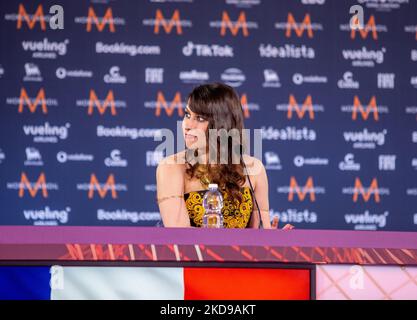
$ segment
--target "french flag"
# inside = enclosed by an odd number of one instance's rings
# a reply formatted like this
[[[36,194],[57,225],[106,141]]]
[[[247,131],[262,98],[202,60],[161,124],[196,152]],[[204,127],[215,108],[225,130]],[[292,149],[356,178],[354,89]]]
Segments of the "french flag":
[[[309,272],[305,270],[262,268],[238,268],[178,267],[103,267],[73,266],[69,267],[55,266],[17,266],[15,267],[0,267],[0,299],[4,300],[11,299],[52,300],[95,299],[180,300],[231,300],[248,299],[252,300],[263,299],[310,299]]]

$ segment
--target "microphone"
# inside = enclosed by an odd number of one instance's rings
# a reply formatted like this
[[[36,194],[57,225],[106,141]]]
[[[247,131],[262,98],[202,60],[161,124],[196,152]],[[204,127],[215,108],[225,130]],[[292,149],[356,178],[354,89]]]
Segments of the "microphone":
[[[247,176],[250,188],[252,198],[253,198],[257,208],[257,215],[259,219],[259,228],[262,229],[263,229],[263,225],[260,211],[259,206],[256,199],[254,192],[254,191],[248,172],[246,165],[243,158],[243,146],[240,144],[239,144],[235,146],[235,151],[237,151],[237,149],[240,156],[241,161],[243,164],[244,168],[246,172],[246,176]]]

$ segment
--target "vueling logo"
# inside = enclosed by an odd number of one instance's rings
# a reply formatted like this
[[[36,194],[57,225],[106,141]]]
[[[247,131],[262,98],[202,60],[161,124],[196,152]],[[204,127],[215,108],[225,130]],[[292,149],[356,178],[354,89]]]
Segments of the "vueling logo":
[[[237,35],[240,29],[242,29],[242,33],[245,37],[249,36],[249,33],[247,25],[246,16],[244,12],[240,12],[238,19],[236,22],[232,22],[227,12],[223,10],[222,17],[221,28],[220,32],[221,36],[225,36],[226,34],[227,29],[229,29],[233,36]]]
[[[310,201],[313,202],[316,200],[314,189],[314,185],[312,177],[308,178],[304,187],[300,188],[295,178],[296,177],[291,177],[290,180],[289,190],[288,197],[288,201],[293,201],[294,199],[294,194],[296,193],[300,201],[304,201],[305,197],[306,197],[307,193],[309,193]]]
[[[352,120],[357,120],[358,116],[358,111],[362,117],[363,120],[367,120],[371,112],[372,112],[374,120],[377,121],[379,120],[379,116],[378,109],[375,96],[372,96],[370,100],[366,109],[364,109],[358,97],[355,94],[354,98],[352,114]]]
[[[97,107],[97,109],[101,115],[104,114],[108,106],[110,109],[110,111],[113,116],[116,115],[116,109],[113,91],[109,90],[107,95],[102,105],[102,103],[101,103],[93,89],[92,90],[91,88],[90,93],[88,108],[88,114],[92,116],[94,109],[94,107]]]
[[[109,175],[105,184],[102,186],[99,182],[95,174],[93,173],[90,178],[89,188],[88,194],[88,198],[91,199],[94,197],[94,193],[96,189],[98,193],[101,198],[105,198],[109,189],[111,192],[111,196],[114,200],[115,199],[117,198],[117,194],[114,175],[112,174]]]
[[[86,28],[87,33],[92,31],[92,24],[94,23],[96,26],[99,32],[103,31],[106,25],[110,26],[109,27],[109,31],[113,33],[115,32],[115,28],[112,10],[109,6],[109,9],[108,7],[103,17],[99,19],[96,14],[93,8],[89,6]]]
[[[29,98],[25,88],[21,88],[18,111],[19,113],[23,113],[24,106],[27,105],[31,113],[34,113],[36,110],[38,105],[40,104],[43,113],[47,115],[48,111],[45,96],[45,92],[43,88],[39,90],[37,95],[35,101],[32,103],[30,98]]]
[[[311,95],[309,95],[305,98],[304,102],[300,108],[295,98],[292,94],[290,94],[289,99],[288,107],[287,116],[288,119],[292,119],[293,111],[295,111],[299,119],[305,118],[304,117],[305,113],[308,111],[309,118],[313,121],[315,116],[314,112]]]
[[[179,10],[175,10],[170,20],[167,21],[164,17],[162,12],[159,8],[156,12],[154,30],[154,34],[159,34],[160,26],[162,26],[164,30],[167,34],[170,34],[174,26],[176,27],[176,31],[178,35],[182,35],[182,29],[180,15]]]
[[[379,203],[380,202],[380,198],[378,184],[377,180],[375,177],[372,181],[369,188],[366,188],[369,190],[365,191],[365,190],[360,179],[356,178],[355,180],[353,196],[353,202],[357,202],[359,197],[359,193],[363,198],[365,202],[368,202],[372,195],[373,193],[375,202]]]
[[[23,4],[19,4],[18,11],[17,25],[17,29],[21,29],[22,28],[23,20],[27,23],[28,27],[32,30],[35,26],[38,21],[39,21],[40,26],[41,30],[46,31],[46,26],[45,17],[42,5],[40,4],[37,8],[31,19],[30,18]]]
[[[26,188],[33,199],[37,194],[40,188],[43,197],[46,198],[48,197],[48,193],[47,188],[45,174],[43,173],[40,174],[34,186],[32,188],[32,184],[29,180],[25,172],[22,172],[21,175],[19,191],[18,193],[21,198],[24,196]]]
[[[287,38],[291,37],[292,31],[293,29],[297,37],[302,37],[304,33],[305,29],[306,30],[308,38],[313,38],[313,30],[311,22],[310,14],[306,14],[303,21],[300,23],[296,22],[292,13],[288,13],[286,33],[285,34]]]
[[[180,92],[176,92],[176,93],[173,99],[170,103],[168,106],[168,104],[163,93],[159,90],[157,94],[156,109],[155,114],[158,118],[161,114],[161,112],[162,108],[163,108],[168,116],[172,116],[175,110],[176,108],[178,113],[178,114],[181,118],[183,115],[183,106]]]
[[[373,40],[377,40],[378,39],[377,30],[375,22],[375,18],[374,15],[371,15],[367,23],[364,27],[357,30],[355,29],[357,28],[351,28],[351,39],[355,39],[356,35],[356,31],[358,31],[359,32],[362,39],[366,39],[368,37],[368,33],[371,32]],[[359,22],[358,17],[355,17],[353,22],[354,24],[358,24]]]

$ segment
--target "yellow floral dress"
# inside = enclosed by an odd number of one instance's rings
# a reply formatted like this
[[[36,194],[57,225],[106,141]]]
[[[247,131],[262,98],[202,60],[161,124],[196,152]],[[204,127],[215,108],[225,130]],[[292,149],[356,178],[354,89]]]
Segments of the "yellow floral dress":
[[[223,198],[223,205],[222,212],[224,221],[223,222],[224,228],[246,228],[250,220],[253,207],[252,197],[249,187],[241,187],[242,201],[235,200],[234,203],[228,198],[228,194],[226,192],[222,192]],[[190,220],[191,226],[198,227],[202,227],[203,215],[204,215],[203,198],[206,191],[207,190],[195,191],[184,194],[184,198]]]

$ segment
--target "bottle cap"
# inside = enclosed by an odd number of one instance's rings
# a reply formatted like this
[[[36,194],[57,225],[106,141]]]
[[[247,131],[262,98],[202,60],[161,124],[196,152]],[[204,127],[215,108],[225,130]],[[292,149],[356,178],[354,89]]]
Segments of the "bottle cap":
[[[211,189],[217,189],[218,187],[218,185],[216,184],[209,184],[208,188]]]

